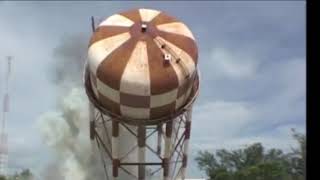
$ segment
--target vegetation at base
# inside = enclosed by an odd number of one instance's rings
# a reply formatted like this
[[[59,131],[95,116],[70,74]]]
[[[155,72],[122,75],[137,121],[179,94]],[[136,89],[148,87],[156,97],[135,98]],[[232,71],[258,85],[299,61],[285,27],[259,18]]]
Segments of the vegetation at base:
[[[293,130],[293,138],[298,142],[299,146],[298,148],[292,148],[290,153],[285,153],[280,149],[271,149],[267,151],[262,145],[261,143],[255,143],[241,149],[231,150],[221,149],[213,153],[206,151],[200,151],[195,159],[200,170],[204,171],[210,180],[305,180],[306,174],[306,138],[304,134],[298,133]]]
[[[34,175],[32,173],[29,169],[26,169],[22,170],[22,171],[18,173],[19,172],[13,173],[15,174],[10,176],[4,177],[6,176],[0,176],[0,180],[32,180],[34,179]]]

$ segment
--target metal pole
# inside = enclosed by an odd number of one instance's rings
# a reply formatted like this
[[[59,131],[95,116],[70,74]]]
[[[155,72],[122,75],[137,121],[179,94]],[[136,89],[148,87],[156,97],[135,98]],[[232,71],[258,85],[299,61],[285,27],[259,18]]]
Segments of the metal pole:
[[[95,32],[95,23],[94,18],[95,17],[91,16],[91,22],[92,32]]]
[[[1,130],[0,145],[0,174],[3,175],[7,175],[8,159],[8,135],[6,132],[6,123],[9,111],[9,83],[11,71],[11,64],[12,58],[13,57],[9,56],[7,58],[7,70],[5,80],[5,91],[3,101],[3,109],[2,113],[3,113]]]

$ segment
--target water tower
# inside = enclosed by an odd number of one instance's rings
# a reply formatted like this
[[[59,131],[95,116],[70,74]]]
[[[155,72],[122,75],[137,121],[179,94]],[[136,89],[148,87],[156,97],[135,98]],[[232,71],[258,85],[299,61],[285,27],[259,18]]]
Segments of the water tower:
[[[192,33],[184,23],[166,13],[149,9],[134,9],[113,15],[102,21],[97,28],[93,26],[93,31],[88,48],[88,58],[85,68],[84,79],[86,92],[90,101],[90,137],[101,154],[107,179],[129,180],[134,179],[161,179],[168,180],[185,178],[188,155],[188,148],[190,135],[192,106],[199,92],[199,78],[197,69],[198,51],[196,42]]]

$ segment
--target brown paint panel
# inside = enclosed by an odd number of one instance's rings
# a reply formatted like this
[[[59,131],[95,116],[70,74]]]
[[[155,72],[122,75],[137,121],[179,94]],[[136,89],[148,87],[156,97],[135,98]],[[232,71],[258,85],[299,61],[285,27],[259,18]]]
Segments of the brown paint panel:
[[[119,135],[119,122],[115,120],[112,120],[112,136],[114,137],[118,137]]]
[[[137,41],[136,39],[132,38],[131,38],[119,47],[112,52],[106,59],[102,61],[97,70],[97,76],[103,83],[116,90],[120,90],[120,83],[122,75],[129,60],[134,48],[135,48]]]
[[[145,180],[145,165],[139,165],[138,176],[138,180]]]
[[[163,158],[163,175],[164,177],[168,177],[169,175],[169,159],[167,158]]]
[[[187,79],[186,82],[183,82],[185,83],[181,85],[178,90],[178,93],[177,97],[179,98],[185,94],[190,86],[192,82],[192,80],[191,79]]]
[[[186,129],[185,132],[185,139],[190,139],[190,136],[191,132],[190,134],[191,130],[191,121],[186,121],[185,128]]]
[[[93,89],[93,88],[97,89],[97,80],[93,73],[90,71],[89,76],[90,74],[90,80],[93,93],[94,96],[98,98],[99,97],[97,93],[96,95],[96,93]]]
[[[159,145],[157,145],[157,151],[156,151],[158,155],[161,155],[161,146]]]
[[[165,12],[162,12],[158,14],[150,23],[151,23],[155,25],[166,24],[166,23],[179,22],[177,19],[164,13]]]
[[[187,167],[187,160],[188,158],[186,154],[183,154],[182,163],[182,167],[185,167],[183,168]]]
[[[89,43],[89,47],[96,42],[97,42],[103,39],[109,38],[113,36],[115,36],[122,33],[129,32],[129,28],[128,27],[114,26],[100,26],[100,28],[99,26],[93,35],[92,35]]]
[[[106,97],[102,94],[99,91],[99,101],[103,106],[103,107],[116,114],[120,115],[120,104],[117,103]]]
[[[159,118],[170,114],[173,113],[174,113],[175,109],[175,103],[176,105],[175,101],[170,104],[165,105],[160,107],[152,108],[150,110],[150,117],[151,119],[155,118]]]
[[[146,141],[146,130],[145,126],[138,126],[138,136],[137,134],[138,138],[138,146],[141,147],[145,147]]]
[[[129,19],[133,21],[133,22],[137,22],[141,21],[141,17],[138,9],[134,9],[124,12],[120,13],[120,15],[124,16]]]
[[[173,68],[171,64],[166,64],[164,60],[163,54],[159,48],[155,43],[149,36],[147,39],[146,37],[147,47],[148,58],[150,77],[150,81],[151,95],[156,95],[165,93],[175,89],[178,87],[178,79],[176,73]]]
[[[167,137],[171,137],[172,136],[173,122],[174,121],[170,121],[166,123],[166,132],[165,133]]]
[[[113,174],[113,177],[118,177],[118,169],[120,164],[120,160],[118,159],[114,159],[112,160],[113,168],[113,172],[112,170]]]
[[[120,93],[120,103],[121,105],[125,105],[130,107],[141,108],[149,108],[150,106],[151,97],[149,96],[145,96],[133,95],[121,92]]]
[[[157,129],[158,135],[157,133],[158,138],[157,145],[157,154],[160,155],[161,155],[161,145],[162,141],[161,143],[162,137],[162,124],[158,125],[160,124],[157,125]],[[159,140],[160,138],[160,142]]]
[[[181,49],[190,55],[194,61],[196,65],[198,61],[198,49],[195,41],[192,39],[186,36],[181,35],[167,32],[162,31],[158,31],[159,35],[163,38]]]

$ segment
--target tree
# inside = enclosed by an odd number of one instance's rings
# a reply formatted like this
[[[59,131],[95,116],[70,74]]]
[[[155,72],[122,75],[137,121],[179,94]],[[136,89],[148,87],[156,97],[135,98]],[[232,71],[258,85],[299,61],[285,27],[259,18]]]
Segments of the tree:
[[[20,178],[18,179],[25,180],[31,180],[33,177],[33,175],[29,169],[24,169],[20,174]]]
[[[241,149],[233,150],[220,149],[213,153],[206,151],[200,151],[196,159],[199,168],[206,173],[210,180],[305,180],[305,162],[306,152],[305,147],[306,144],[305,135],[293,131],[293,136],[299,144],[299,148],[294,149],[289,153],[283,153],[283,151],[279,149],[271,149],[266,152],[261,143],[255,143]]]
[[[292,129],[293,134],[293,138],[297,141],[299,145],[298,148],[292,148],[292,152],[288,154],[288,159],[287,157],[289,167],[288,169],[288,173],[290,174],[293,179],[298,180],[305,179],[306,175],[306,138],[305,134],[299,133],[294,130],[296,129]]]
[[[24,169],[20,172],[16,172],[12,175],[5,178],[4,180],[29,180],[33,180],[34,178],[33,173],[28,169]],[[3,179],[0,178],[0,180],[3,180]]]

